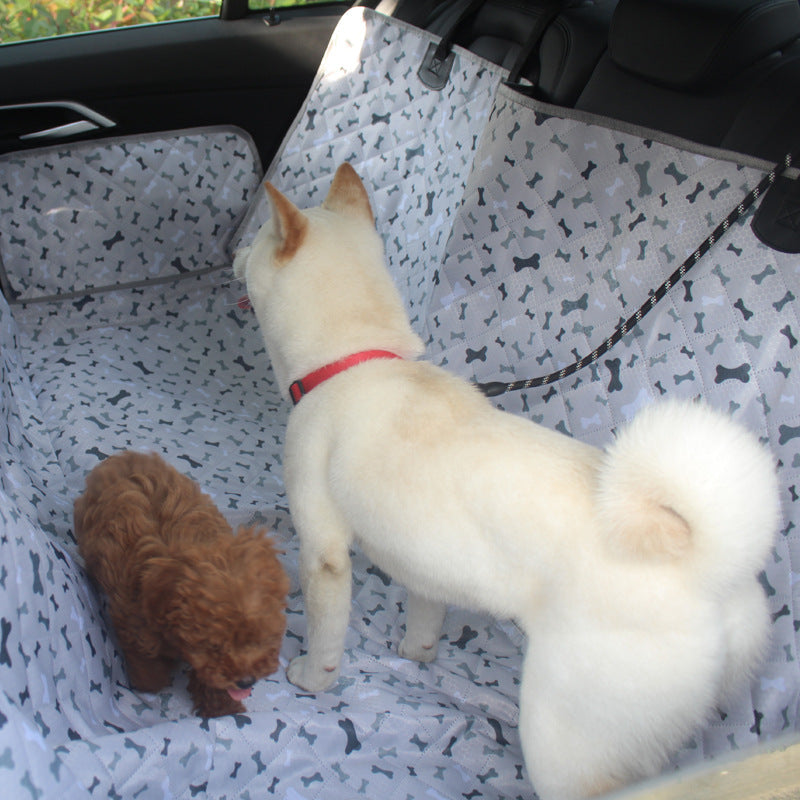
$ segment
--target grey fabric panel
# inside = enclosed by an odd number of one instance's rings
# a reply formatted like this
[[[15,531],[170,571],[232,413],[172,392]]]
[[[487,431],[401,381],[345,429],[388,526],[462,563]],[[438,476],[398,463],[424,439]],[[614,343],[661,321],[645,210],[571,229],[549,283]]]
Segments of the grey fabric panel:
[[[529,793],[516,731],[521,635],[514,625],[455,610],[449,615],[436,664],[420,665],[398,658],[395,647],[402,637],[404,591],[355,553],[353,603],[342,681],[332,691],[311,697],[288,684],[283,671],[256,686],[246,714],[205,722],[192,716],[183,674],[158,696],[131,691],[104,604],[85,579],[71,536],[71,506],[89,470],[105,456],[121,449],[154,450],[201,484],[233,524],[258,521],[275,531],[292,584],[282,666],[301,651],[306,621],[297,578],[297,552],[281,477],[282,436],[289,408],[278,394],[254,315],[237,304],[243,290],[226,269],[213,266],[229,238],[226,226],[205,232],[204,259],[193,273],[139,270],[142,259],[129,251],[131,268],[108,260],[103,242],[93,242],[103,257],[69,281],[21,259],[17,287],[37,302],[15,304],[11,354],[28,391],[21,403],[33,420],[27,424],[34,465],[18,479],[7,461],[0,468],[14,511],[1,545],[9,573],[0,589],[3,642],[11,663],[0,660],[7,723],[0,722],[0,775],[5,783],[51,794],[134,797],[323,797],[327,798],[433,796],[456,799],[473,792],[496,798]],[[469,127],[467,155],[456,157],[439,141],[439,169],[431,189],[421,158],[405,152],[445,136],[426,137],[415,120],[413,137],[398,144],[400,167],[385,170],[379,215],[397,215],[413,187],[429,186],[439,250],[444,245],[498,77],[466,63],[464,92],[478,91],[484,108],[428,101],[423,114],[484,115]],[[212,203],[229,220],[239,212],[245,192],[227,192],[225,205],[205,182],[195,182],[184,202],[203,209]],[[16,220],[31,189],[42,193],[44,207],[57,208],[61,189],[49,179],[8,196]],[[21,488],[28,472],[38,477],[42,462],[54,473],[46,496],[29,497]],[[161,169],[151,153],[127,190],[140,198]],[[426,291],[427,238],[419,235],[417,273],[407,292]],[[405,25],[395,27],[372,15],[382,35],[428,42]],[[94,145],[62,153],[65,165],[93,160]],[[385,50],[393,82],[410,70],[410,62],[394,63],[398,50]],[[360,124],[373,125],[371,109],[343,137],[356,146]],[[337,88],[351,92],[364,81],[357,67]],[[429,207],[408,210],[408,236]],[[369,98],[394,92],[390,81],[376,81]],[[15,736],[22,728],[38,749],[31,755]],[[118,232],[124,237],[112,249],[133,238],[132,216]],[[326,189],[317,167],[305,187]],[[8,442],[12,462],[24,448],[18,437]],[[369,33],[371,71],[381,54]],[[160,139],[123,145],[139,153]],[[85,219],[77,215],[71,232],[78,242]],[[394,259],[398,278],[406,268],[401,257]],[[8,591],[12,574],[18,576],[19,591]],[[49,503],[47,531],[39,520]],[[407,230],[398,225],[396,251]]]
[[[18,346],[19,334],[18,327],[4,298],[0,294],[0,429],[2,433],[0,437],[0,490],[15,501],[11,506],[17,515],[21,515],[56,534],[53,518],[63,517],[68,507],[57,495],[64,479],[54,451],[48,428],[43,423],[39,406],[34,394],[24,358]]]
[[[303,600],[298,588],[297,552],[281,478],[282,443],[288,405],[279,399],[254,315],[237,307],[241,287],[224,285],[223,274],[93,296],[91,302],[38,303],[15,309],[21,327],[19,342],[31,372],[38,419],[50,435],[64,478],[56,487],[64,513],[52,522],[61,555],[53,555],[52,536],[29,522],[30,535],[9,538],[4,564],[19,563],[27,588],[37,571],[43,593],[2,594],[3,616],[14,617],[26,606],[24,630],[14,623],[6,639],[9,653],[25,652],[27,669],[12,655],[14,710],[39,731],[50,762],[58,756],[63,780],[128,798],[166,789],[176,797],[264,796],[271,787],[281,796],[349,798],[367,790],[367,796],[424,796],[430,792],[453,799],[474,788],[496,798],[527,790],[517,736],[517,697],[522,638],[516,627],[456,610],[448,617],[437,663],[423,666],[398,658],[395,647],[402,637],[404,592],[358,553],[354,557],[354,598],[342,680],[333,691],[310,697],[288,684],[283,671],[257,685],[245,715],[205,723],[191,716],[184,675],[177,674],[171,688],[155,696],[132,692],[103,605],[83,576],[70,537],[69,504],[81,489],[86,472],[106,455],[124,448],[155,450],[201,484],[233,524],[260,521],[275,532],[292,585],[282,665],[299,653],[306,633]],[[33,766],[14,745],[15,780]],[[56,313],[63,324],[54,329],[42,323]]]
[[[233,524],[258,521],[275,530],[292,583],[282,665],[299,652],[306,632],[294,539],[282,481],[281,454],[288,404],[279,397],[255,318],[236,304],[242,292],[219,254],[234,245],[228,223],[209,232],[193,273],[139,270],[142,259],[129,252],[132,273],[104,257],[72,283],[29,265],[14,273],[37,302],[0,308],[4,436],[0,436],[0,633],[0,781],[46,796],[301,797],[532,797],[517,737],[519,667],[524,641],[514,625],[451,609],[436,662],[419,666],[395,655],[403,624],[404,592],[356,552],[352,609],[341,682],[332,691],[308,696],[288,684],[283,671],[257,685],[246,714],[204,722],[191,716],[184,674],[158,696],[131,691],[105,609],[83,575],[71,536],[71,504],[88,472],[103,456],[120,449],[155,450],[202,485]],[[459,52],[459,90],[481,99],[472,103],[397,94],[417,90],[414,62],[429,40],[427,35],[362,10],[349,12],[306,104],[268,175],[301,206],[318,204],[340,159],[352,160],[368,183],[391,266],[432,358],[454,371],[483,380],[539,374],[591,349],[710,229],[762,172],[762,167],[586,117],[572,118],[497,88],[501,74]],[[736,227],[638,329],[593,367],[554,387],[500,398],[500,406],[599,445],[640,406],[663,395],[704,396],[768,439],[781,463],[785,524],[762,582],[771,600],[774,636],[768,661],[752,685],[676,755],[675,764],[686,764],[797,728],[798,545],[796,489],[800,464],[796,374],[798,262],[756,244],[746,222]],[[234,221],[251,199],[247,192],[218,195],[204,182],[193,184],[191,201]],[[17,220],[34,186],[25,184],[0,200]],[[414,108],[387,157],[385,113],[395,121]],[[159,167],[148,158],[130,192],[142,197]],[[246,243],[266,212],[259,196],[240,235]],[[135,283],[99,293],[86,288],[119,281]],[[94,146],[68,154],[84,161]],[[312,110],[332,107],[324,123]]]
[[[429,44],[438,37],[362,8],[348,10],[336,30],[307,100],[265,176],[301,208],[319,205],[325,197],[337,165],[347,160],[354,166],[369,190],[377,227],[385,241],[390,266],[415,322],[421,324],[420,310],[425,301],[428,269],[440,260],[471,167],[475,147],[483,129],[495,91],[506,71],[461,49],[454,48],[455,57],[448,84],[441,92],[428,89],[416,76]],[[234,241],[233,248],[246,246],[270,214],[265,194],[258,193]]]
[[[449,369],[480,381],[537,377],[570,364],[602,343],[695,248],[761,178],[767,170],[738,164],[727,155],[698,152],[688,143],[610,127],[608,122],[530,102],[501,87],[483,138],[430,300],[427,335],[431,357]],[[675,759],[679,764],[737,749],[798,727],[800,586],[794,566],[800,559],[800,513],[796,490],[800,458],[800,372],[797,367],[800,260],[764,247],[750,230],[751,210],[626,338],[593,365],[554,385],[497,398],[498,406],[602,447],[644,405],[664,397],[702,398],[731,414],[768,442],[779,464],[784,520],[771,560],[761,578],[773,612],[773,642],[765,664],[748,692],[723,709]]]
[[[226,264],[226,245],[240,218],[258,181],[260,166],[253,142],[237,129],[215,129],[207,131],[145,136],[138,142],[113,139],[75,148],[62,145],[0,157],[0,184],[5,190],[0,201],[0,260],[4,266],[4,287],[14,299],[27,300],[164,277],[173,277]]]

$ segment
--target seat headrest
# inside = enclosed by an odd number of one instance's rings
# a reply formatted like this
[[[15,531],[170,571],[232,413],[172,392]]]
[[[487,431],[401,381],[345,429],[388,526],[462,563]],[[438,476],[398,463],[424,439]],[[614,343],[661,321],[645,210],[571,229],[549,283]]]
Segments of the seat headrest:
[[[615,10],[609,35],[609,54],[618,66],[649,80],[676,89],[701,91],[720,87],[744,69],[800,37],[800,5],[797,0],[620,0]]]

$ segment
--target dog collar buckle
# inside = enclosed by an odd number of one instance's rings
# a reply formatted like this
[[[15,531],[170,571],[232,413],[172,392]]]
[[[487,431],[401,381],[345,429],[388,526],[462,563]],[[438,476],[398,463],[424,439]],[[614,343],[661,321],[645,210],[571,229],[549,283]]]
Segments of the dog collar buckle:
[[[392,352],[383,350],[370,350],[358,352],[322,367],[295,381],[289,387],[289,394],[293,404],[297,405],[303,396],[328,379],[350,368],[366,361],[378,359],[397,359],[402,357]]]
[[[289,393],[293,403],[295,405],[299,402],[302,397],[307,393],[302,380],[296,380],[289,386]]]

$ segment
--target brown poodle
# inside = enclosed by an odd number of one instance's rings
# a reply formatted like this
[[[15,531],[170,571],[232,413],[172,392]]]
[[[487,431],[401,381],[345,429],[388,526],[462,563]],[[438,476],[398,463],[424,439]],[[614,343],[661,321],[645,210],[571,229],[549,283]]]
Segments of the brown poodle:
[[[270,540],[256,529],[240,529],[236,536],[213,502],[189,479],[164,462],[158,455],[126,452],[109,457],[88,475],[85,493],[74,502],[75,534],[89,574],[108,597],[110,613],[127,665],[132,687],[154,693],[169,684],[172,669],[180,659],[190,664],[189,689],[199,716],[210,717],[245,711],[242,701],[257,680],[276,671],[286,622],[284,613],[289,583]]]

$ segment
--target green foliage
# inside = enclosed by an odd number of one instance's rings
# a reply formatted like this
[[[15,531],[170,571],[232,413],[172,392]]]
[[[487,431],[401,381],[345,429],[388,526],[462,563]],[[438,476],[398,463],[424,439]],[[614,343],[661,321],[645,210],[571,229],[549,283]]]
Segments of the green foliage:
[[[212,15],[218,15],[221,0],[79,0],[6,0],[0,4],[0,43],[138,24]]]
[[[274,7],[277,11],[282,7],[293,6],[312,5],[333,2],[342,2],[342,0],[249,0],[248,6],[250,10],[267,10]]]
[[[131,25],[219,15],[221,0],[0,0],[0,44],[22,40],[120,27]],[[250,10],[264,10],[273,6],[277,8],[325,2],[331,0],[250,0]]]

